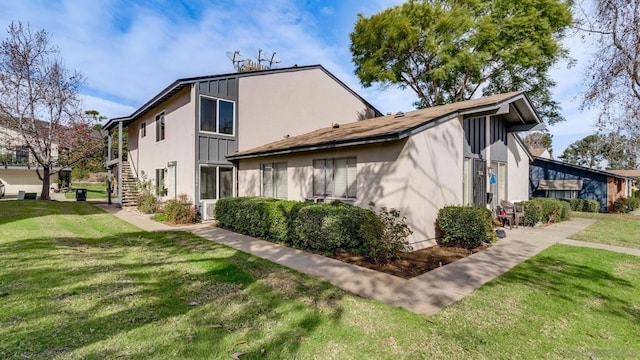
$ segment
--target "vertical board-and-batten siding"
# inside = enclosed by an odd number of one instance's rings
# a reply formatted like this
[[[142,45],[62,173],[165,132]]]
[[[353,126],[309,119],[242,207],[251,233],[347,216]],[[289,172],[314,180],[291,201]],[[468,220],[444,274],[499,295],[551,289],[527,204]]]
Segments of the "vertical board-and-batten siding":
[[[465,118],[463,121],[464,132],[466,141],[464,145],[464,157],[486,158],[486,117],[477,117],[475,118]]]
[[[210,96],[216,98],[233,101],[236,103],[235,114],[234,135],[214,134],[198,131],[197,151],[198,153],[196,157],[198,164],[217,164],[232,165],[226,159],[226,155],[237,151],[238,125],[238,107],[237,103],[238,99],[238,81],[236,77],[231,78],[213,79],[199,82],[197,85],[196,104],[196,129],[200,129],[200,95]]]
[[[589,171],[554,163],[543,161],[536,158],[530,165],[530,197],[546,197],[546,191],[537,189],[540,180],[583,180],[583,187],[578,193],[577,197],[581,199],[590,199],[597,200],[600,205],[600,211],[607,212],[607,176]]]
[[[490,153],[491,161],[507,162],[508,158],[507,135],[507,130],[505,125],[503,121],[499,117],[493,116],[490,119]]]

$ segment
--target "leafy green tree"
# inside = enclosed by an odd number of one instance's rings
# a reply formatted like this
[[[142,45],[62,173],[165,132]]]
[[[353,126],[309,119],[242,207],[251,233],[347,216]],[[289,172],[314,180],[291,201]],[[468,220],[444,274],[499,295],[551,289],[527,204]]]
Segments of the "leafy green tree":
[[[441,0],[419,1],[411,0],[368,17],[359,14],[351,38],[351,50],[356,68],[356,74],[365,88],[377,82],[384,87],[395,86],[411,88],[418,96],[417,106],[426,107],[466,100],[480,91],[485,95],[520,90],[526,91],[548,123],[562,121],[558,103],[552,100],[550,90],[555,83],[548,75],[548,70],[560,60],[567,57],[567,51],[560,43],[566,28],[572,24],[570,1],[550,0],[515,1],[509,0]]]
[[[637,168],[638,144],[627,136],[615,133],[607,134],[593,134],[588,136],[569,145],[560,157],[564,161],[573,164],[584,166],[595,169],[602,169],[604,166],[607,169],[633,169]]]

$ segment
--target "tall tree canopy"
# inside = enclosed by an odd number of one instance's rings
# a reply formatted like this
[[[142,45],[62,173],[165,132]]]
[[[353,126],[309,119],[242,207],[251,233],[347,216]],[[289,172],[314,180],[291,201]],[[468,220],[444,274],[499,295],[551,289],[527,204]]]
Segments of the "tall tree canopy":
[[[582,20],[584,31],[596,39],[597,50],[594,54],[587,73],[587,88],[584,94],[583,106],[588,108],[597,107],[601,109],[599,120],[601,125],[621,130],[640,137],[640,0],[601,0],[592,2],[595,8],[586,10]]]
[[[0,132],[4,132],[3,142],[12,142],[14,146],[26,146],[37,165],[37,174],[43,182],[41,198],[49,200],[50,176],[54,174],[57,167],[69,166],[85,156],[87,152],[96,151],[90,141],[92,137],[91,118],[83,116],[78,95],[78,90],[84,80],[80,74],[66,69],[59,57],[59,49],[51,44],[50,35],[44,30],[35,31],[19,22],[8,25],[7,36],[0,44],[0,121]]]
[[[609,133],[607,134],[593,134],[588,136],[569,145],[560,157],[564,161],[573,164],[584,166],[595,169],[602,169],[603,167],[607,169],[633,169],[637,168],[638,143],[624,135],[616,133]]]
[[[351,38],[351,50],[356,68],[356,74],[366,88],[376,82],[384,86],[409,87],[418,95],[418,107],[427,107],[469,99],[480,91],[485,95],[518,90],[526,90],[548,124],[564,120],[559,112],[559,105],[551,97],[550,88],[556,84],[548,75],[548,70],[561,59],[567,57],[567,51],[560,43],[566,28],[573,23],[569,0],[546,0],[515,1],[510,0],[412,0],[368,17],[359,14]]]

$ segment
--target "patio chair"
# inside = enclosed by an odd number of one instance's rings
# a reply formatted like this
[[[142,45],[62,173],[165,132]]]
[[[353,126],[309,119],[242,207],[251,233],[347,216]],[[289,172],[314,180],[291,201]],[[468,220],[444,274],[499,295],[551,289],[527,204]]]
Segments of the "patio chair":
[[[514,223],[516,219],[515,212],[515,206],[510,202],[505,200],[501,200],[500,205],[501,209],[504,211],[504,215],[499,215],[498,218],[502,223],[503,221],[503,226],[505,226],[507,221],[509,222],[509,229],[512,229]],[[516,228],[517,226],[517,221],[516,223]]]
[[[522,223],[524,220],[525,215],[524,206],[522,205],[516,205],[518,204],[514,205],[515,210],[514,214],[515,224],[517,228],[520,224],[522,220]],[[524,223],[521,224],[525,225],[524,224]]]

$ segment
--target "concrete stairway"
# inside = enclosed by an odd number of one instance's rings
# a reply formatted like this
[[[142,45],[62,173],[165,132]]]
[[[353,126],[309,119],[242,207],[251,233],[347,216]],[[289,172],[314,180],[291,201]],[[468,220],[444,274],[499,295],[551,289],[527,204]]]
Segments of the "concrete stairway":
[[[123,161],[122,176],[122,191],[123,195],[122,204],[123,207],[128,206],[137,206],[138,191],[136,178],[134,177],[130,166],[128,161]]]

